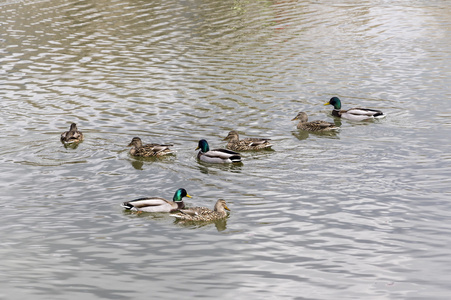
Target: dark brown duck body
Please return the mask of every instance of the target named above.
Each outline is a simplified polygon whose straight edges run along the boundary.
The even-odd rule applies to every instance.
[[[61,142],[66,143],[77,143],[83,141],[84,137],[82,132],[80,131],[78,131],[76,123],[72,123],[70,127],[70,130],[62,133],[60,138]]]
[[[228,143],[226,147],[228,149],[236,151],[247,151],[254,150],[269,149],[272,145],[269,138],[247,138],[240,140],[239,135],[237,131],[230,131],[227,136],[224,140],[228,140]]]
[[[339,129],[339,127],[335,126],[335,124],[328,122],[320,120],[317,120],[308,122],[308,115],[304,112],[299,112],[296,117],[292,119],[292,121],[297,120],[299,120],[299,123],[297,124],[297,128],[301,130],[313,132],[317,132],[334,131]]]
[[[155,144],[155,143],[143,145],[142,140],[138,137],[134,137],[128,146],[132,147],[129,152],[129,153],[134,156],[145,157],[164,156],[162,155],[172,154],[173,152],[170,148],[173,144]]]
[[[218,220],[225,218],[227,214],[226,210],[230,210],[223,199],[219,199],[216,203],[214,209],[212,210],[208,208],[204,207],[195,207],[188,209],[180,209],[178,213],[173,215],[178,219],[188,221],[201,221],[206,222]]]

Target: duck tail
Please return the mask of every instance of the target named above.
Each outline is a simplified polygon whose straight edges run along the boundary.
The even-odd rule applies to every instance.
[[[241,156],[237,155],[232,155],[234,156],[230,156],[229,159],[233,162],[241,162]]]
[[[182,219],[183,220],[184,219],[184,215],[180,213],[175,213],[177,214],[170,214],[170,216],[175,217],[177,219]]]
[[[382,112],[378,112],[372,116],[375,118],[378,118],[376,119],[387,117],[385,116],[387,115]]]
[[[131,210],[133,207],[133,205],[128,202],[124,202],[121,204],[121,208],[122,207],[126,209]]]

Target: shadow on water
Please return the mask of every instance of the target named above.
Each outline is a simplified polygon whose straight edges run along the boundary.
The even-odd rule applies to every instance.
[[[274,154],[277,151],[269,147],[269,149],[264,149],[249,151],[244,151],[240,152],[241,155],[245,163],[250,160],[258,160],[267,158]]]
[[[301,130],[293,131],[292,134],[294,136],[298,139],[301,140],[306,140],[308,137],[309,139],[310,134],[319,137],[328,138],[339,139],[339,137],[338,133],[339,133],[341,129],[339,130],[323,132],[312,132]]]
[[[175,219],[172,223],[178,226],[193,229],[195,229],[214,225],[218,231],[223,231],[227,229],[227,221],[228,217],[220,220],[208,221],[198,221],[182,220],[175,218],[169,213],[157,212],[158,213],[153,212],[132,211],[123,209],[122,215],[132,218],[136,218],[146,220],[150,220],[163,221]]]
[[[173,224],[183,227],[194,229],[201,228],[210,225],[214,224],[218,232],[223,231],[227,229],[227,218],[224,218],[224,219],[212,221],[191,221],[176,219]]]
[[[259,153],[268,153],[275,152],[274,148],[273,150],[274,145],[271,146],[271,147],[267,148],[255,150],[245,150],[237,151],[241,154]]]
[[[164,156],[144,157],[140,157],[130,156],[129,160],[134,169],[139,170],[144,170],[143,166],[145,165],[143,164],[150,164],[156,162],[174,162],[175,158],[176,158],[175,154],[169,154]]]
[[[340,118],[334,117],[334,122],[335,126],[340,127],[342,126],[342,119]]]
[[[62,142],[61,142],[67,150],[68,149],[73,149],[73,150],[77,149],[79,145],[81,142],[66,143]]]
[[[129,217],[146,219],[153,220],[166,220],[173,217],[170,217],[169,213],[165,212],[151,212],[137,211],[133,211],[125,209],[122,212],[124,216],[128,216]]]
[[[208,163],[198,160],[197,159],[198,164],[197,166],[201,173],[206,174],[217,174],[218,169],[219,170],[224,171],[229,171],[235,173],[241,173],[243,165],[242,161],[238,163],[218,164]]]

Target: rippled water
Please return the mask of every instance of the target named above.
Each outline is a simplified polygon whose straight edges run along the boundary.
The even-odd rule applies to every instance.
[[[175,297],[236,299],[448,299],[451,292],[450,130],[451,124],[451,8],[447,1],[198,1],[47,1],[0,1],[0,134],[2,233],[0,272],[0,299],[171,299]],[[166,214],[132,214],[124,212],[118,204],[138,197],[156,195],[170,198],[178,187],[185,187],[193,198],[186,203],[212,207],[218,198],[225,198],[232,212],[225,222],[182,225]],[[213,147],[225,146],[223,139],[232,128],[245,136],[273,138],[274,150],[243,154],[244,163],[237,166],[217,166],[196,162],[196,141],[205,137]],[[307,134],[297,131],[291,119],[302,109],[313,119],[332,120],[330,106],[322,106],[332,95],[342,98],[344,108],[358,106],[382,109],[389,117],[375,122],[353,122],[335,119],[342,131],[331,135]],[[159,159],[136,160],[128,155],[127,145],[135,135],[147,142],[173,142],[176,155]],[[75,148],[64,148],[58,137],[74,121],[85,134],[85,141]]]

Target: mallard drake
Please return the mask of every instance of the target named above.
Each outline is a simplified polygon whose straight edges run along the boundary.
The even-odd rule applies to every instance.
[[[382,118],[386,116],[382,111],[378,110],[369,109],[363,108],[353,108],[346,110],[341,110],[341,100],[337,97],[332,97],[328,102],[323,105],[333,105],[334,107],[332,114],[334,116],[357,121],[378,118]]]
[[[207,142],[204,138],[198,142],[198,146],[196,150],[200,149],[197,155],[197,158],[202,161],[210,163],[230,163],[241,162],[241,157],[239,153],[230,150],[222,149],[214,149],[210,150]]]
[[[173,153],[173,152],[169,147],[174,146],[171,144],[153,144],[155,143],[143,145],[141,139],[138,137],[134,137],[128,146],[133,148],[131,148],[129,153],[134,156],[146,157],[159,156],[165,155]]]
[[[238,151],[259,150],[269,148],[273,145],[269,142],[270,140],[271,139],[255,138],[246,138],[241,140],[239,139],[239,135],[237,131],[230,131],[227,136],[224,140],[228,140],[228,144],[227,144],[226,148],[231,150]]]
[[[185,205],[183,201],[183,197],[187,197],[191,198],[191,196],[187,194],[186,190],[180,187],[175,193],[173,197],[173,202],[160,197],[151,197],[141,198],[122,203],[121,206],[126,209],[132,211],[155,212],[174,212],[185,207]]]
[[[81,142],[84,138],[83,133],[79,131],[78,131],[76,123],[72,123],[70,127],[70,130],[62,133],[61,136],[61,142],[66,143],[64,144],[72,143],[76,143]]]
[[[197,207],[186,209],[179,209],[178,213],[171,215],[181,220],[190,221],[212,221],[222,219],[227,216],[226,210],[230,211],[223,199],[219,199],[215,205],[214,210],[204,207]]]
[[[297,120],[299,120],[299,123],[297,124],[297,128],[306,131],[317,131],[315,132],[322,131],[332,131],[340,129],[335,124],[328,122],[320,120],[317,120],[308,122],[308,115],[304,112],[299,112],[296,117],[292,119],[292,121]]]

